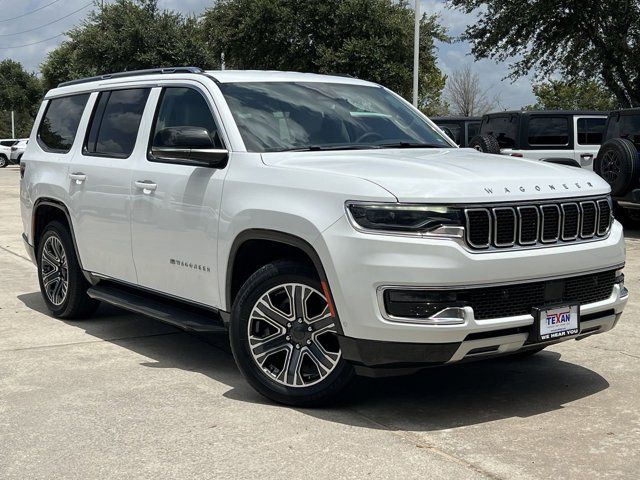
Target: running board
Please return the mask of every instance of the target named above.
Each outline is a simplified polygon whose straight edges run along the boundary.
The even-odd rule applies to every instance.
[[[188,331],[203,332],[227,332],[218,312],[185,304],[153,294],[111,284],[99,284],[88,289],[87,293],[89,297],[115,306],[120,308],[152,318]]]

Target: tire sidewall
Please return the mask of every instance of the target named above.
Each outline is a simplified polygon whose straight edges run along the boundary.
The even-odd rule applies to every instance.
[[[8,159],[3,156],[0,156],[0,168],[5,168],[8,164]]]
[[[73,292],[82,286],[76,284],[77,276],[73,270],[78,268],[76,260],[75,251],[68,232],[63,225],[58,222],[52,222],[46,226],[43,234],[38,243],[37,258],[38,278],[42,296],[48,308],[55,317],[64,317],[69,307]],[[47,239],[54,236],[61,242],[67,261],[68,277],[68,288],[66,297],[62,304],[58,305],[53,304],[48,298],[46,294],[42,277],[42,253]]]
[[[335,369],[324,379],[319,383],[305,387],[289,387],[281,384],[269,378],[255,362],[249,349],[248,332],[248,323],[251,312],[256,302],[269,290],[280,285],[288,283],[302,283],[322,293],[322,286],[311,270],[292,263],[269,264],[252,275],[239,292],[231,314],[231,321],[229,331],[231,348],[237,365],[249,383],[259,392],[265,396],[281,403],[293,405],[309,405],[319,402],[323,402],[343,388],[351,378],[353,371],[351,365],[341,358]]]

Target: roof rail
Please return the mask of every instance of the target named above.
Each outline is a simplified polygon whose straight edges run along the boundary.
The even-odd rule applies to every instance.
[[[94,81],[143,75],[162,74],[185,73],[202,73],[205,71],[198,67],[170,67],[149,69],[128,71],[99,75],[100,76],[89,77],[63,82],[59,83],[57,87],[62,87],[86,83]]]

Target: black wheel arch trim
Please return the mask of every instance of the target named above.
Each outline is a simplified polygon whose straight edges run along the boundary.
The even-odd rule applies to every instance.
[[[227,309],[230,311],[232,307],[232,280],[234,267],[238,251],[242,245],[248,241],[255,240],[266,240],[280,243],[298,248],[306,254],[311,260],[320,278],[321,282],[326,282],[331,303],[336,308],[330,284],[320,258],[313,246],[303,239],[295,235],[275,230],[263,229],[249,229],[243,231],[236,236],[230,249],[225,280],[225,296]],[[339,317],[339,312],[336,311],[336,326],[339,334],[342,335],[343,331]]]
[[[581,168],[581,166],[575,159],[566,157],[549,157],[539,159],[544,162],[551,163],[559,164],[574,167]]]
[[[51,198],[43,197],[37,199],[34,203],[32,214],[31,235],[31,239],[33,243],[34,250],[37,256],[38,243],[35,238],[37,213],[38,209],[42,206],[50,206],[62,211],[66,218],[69,226],[69,232],[72,239],[73,245],[78,263],[83,274],[90,283],[95,283],[90,274],[83,267],[81,257],[80,257],[73,225],[67,206],[61,201]]]

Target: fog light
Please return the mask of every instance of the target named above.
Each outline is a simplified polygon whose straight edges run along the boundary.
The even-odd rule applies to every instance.
[[[408,319],[430,319],[434,323],[446,324],[457,323],[464,323],[465,313],[465,304],[459,301],[455,292],[446,292],[418,290],[386,290],[384,293],[384,307],[387,314],[393,317]]]

